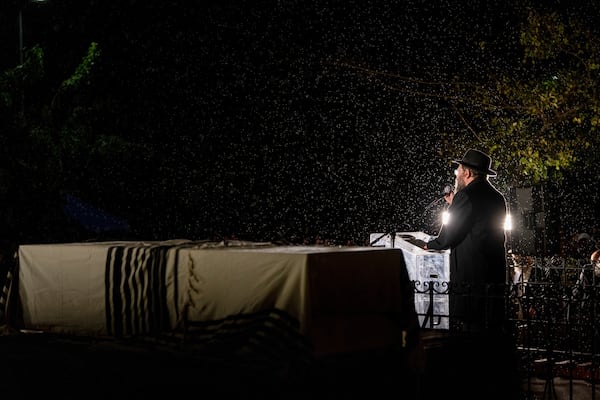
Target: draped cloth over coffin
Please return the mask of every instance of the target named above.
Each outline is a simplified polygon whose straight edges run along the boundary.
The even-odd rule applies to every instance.
[[[137,245],[124,245],[112,246],[108,248],[105,275],[106,330],[109,335],[120,336],[146,334],[156,334],[170,329],[166,281],[168,276],[167,271],[169,251],[175,247],[168,244],[143,246]]]
[[[22,328],[61,333],[122,336],[153,334],[209,324],[224,327],[224,321],[264,318],[266,314],[277,317],[310,341],[316,353],[330,353],[401,344],[403,330],[407,328],[411,302],[406,301],[403,284],[405,269],[402,252],[397,249],[358,247],[339,248],[310,246],[276,246],[251,244],[231,246],[186,241],[149,242],[109,242],[42,245],[22,245],[19,249],[19,300],[22,311]]]

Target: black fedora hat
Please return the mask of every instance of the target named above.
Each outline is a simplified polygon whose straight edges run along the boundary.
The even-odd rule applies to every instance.
[[[469,149],[464,155],[461,160],[453,160],[453,163],[462,164],[466,166],[485,173],[489,176],[496,176],[496,171],[491,169],[492,162],[491,157],[484,153],[478,150],[473,149]]]

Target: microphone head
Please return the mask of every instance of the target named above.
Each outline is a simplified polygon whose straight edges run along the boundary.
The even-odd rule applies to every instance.
[[[443,196],[445,196],[453,192],[454,187],[450,185],[446,185],[443,190]]]

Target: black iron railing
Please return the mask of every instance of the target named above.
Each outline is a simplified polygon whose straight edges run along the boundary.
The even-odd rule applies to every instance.
[[[545,258],[530,257],[527,264],[509,263],[507,271],[507,283],[502,290],[492,292],[486,287],[484,298],[471,299],[474,304],[482,301],[486,304],[493,304],[500,296],[504,302],[505,316],[516,343],[524,382],[545,380],[544,398],[555,398],[554,387],[555,378],[586,381],[590,388],[591,398],[595,399],[595,387],[600,381],[600,278],[594,275],[593,266],[582,260],[554,257]],[[422,328],[440,329],[439,322],[447,318],[451,321],[449,331],[461,322],[462,315],[451,315],[439,312],[434,305],[444,298],[472,298],[473,288],[457,287],[450,282],[414,282],[415,295],[429,297],[429,304],[425,312],[419,315]]]

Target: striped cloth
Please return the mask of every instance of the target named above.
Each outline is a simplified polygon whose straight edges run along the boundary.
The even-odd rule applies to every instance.
[[[173,245],[117,245],[109,248],[107,257],[105,274],[106,292],[106,308],[107,330],[109,334],[117,337],[150,334],[157,334],[169,328],[169,314],[167,305],[166,286],[167,254]]]
[[[298,320],[280,309],[270,308],[251,313],[231,315],[223,319],[208,321],[187,321],[185,331],[185,337],[183,346],[189,354],[197,354],[216,357],[233,370],[242,366],[248,366],[257,373],[271,373],[305,368],[311,363],[313,347],[309,340],[300,333]]]
[[[167,298],[167,275],[177,276],[179,249],[193,247],[200,248],[229,247],[223,244],[204,243],[166,244],[137,244],[113,245],[108,249],[105,273],[105,286],[107,334],[117,337],[150,337],[167,339],[171,330],[168,302],[178,298],[178,287],[174,287],[171,295],[174,299]],[[283,358],[288,363],[291,359],[301,364],[307,363],[312,349],[309,341],[300,333],[298,320],[282,310],[269,308],[253,313],[231,315],[223,319],[207,321],[188,321],[185,308],[181,311],[175,305],[172,312],[178,314],[175,319],[181,321],[184,335],[184,346],[188,351],[206,355],[213,354],[236,363],[245,361],[267,368],[279,368]],[[234,247],[255,247],[243,243]],[[171,284],[177,285],[177,279],[170,279]]]

